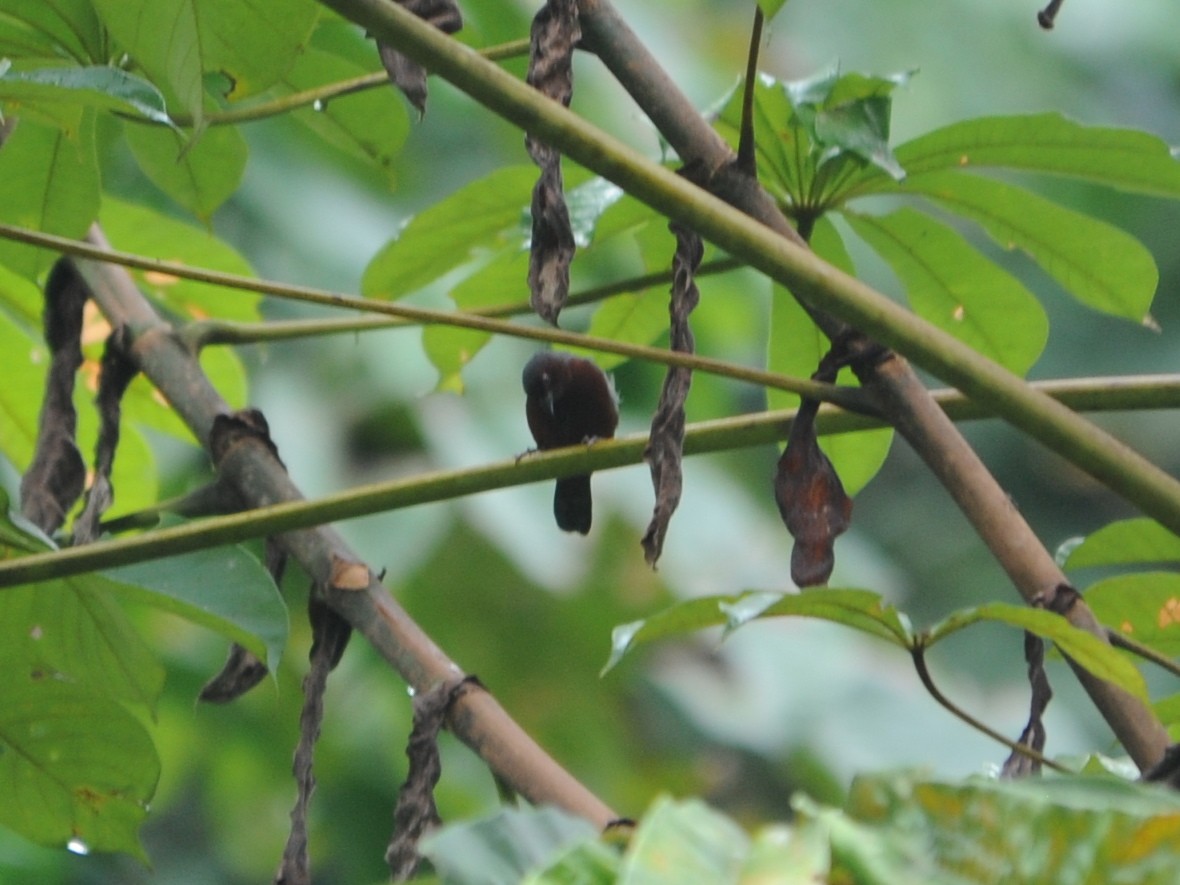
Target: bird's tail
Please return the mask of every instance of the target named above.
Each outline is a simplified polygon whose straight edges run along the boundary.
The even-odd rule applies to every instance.
[[[588,474],[564,478],[557,480],[554,498],[554,513],[558,527],[564,531],[588,534],[592,519],[591,476]]]

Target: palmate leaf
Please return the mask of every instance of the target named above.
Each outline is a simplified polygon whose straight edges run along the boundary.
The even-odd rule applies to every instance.
[[[1063,566],[1070,569],[1100,566],[1138,564],[1173,563],[1180,562],[1180,537],[1152,519],[1144,517],[1117,521],[1104,526],[1086,537],[1079,543],[1069,543]]]
[[[888,180],[900,178],[905,174],[888,146],[892,92],[909,78],[906,73],[885,77],[841,73],[835,66],[808,79],[783,83],[763,74],[754,89],[754,120],[760,181],[785,204],[786,210],[814,212],[841,203],[844,187],[862,176],[872,181],[880,173]],[[726,101],[718,114],[717,127],[730,141],[736,143],[741,116],[742,90],[740,84]]]
[[[1170,572],[1155,571],[1116,576],[1099,581],[1087,588],[1083,596],[1098,619],[1135,640],[1170,656],[1180,655],[1180,575]]]
[[[910,175],[933,171],[985,167],[1004,168],[1075,177],[1123,190],[1169,197],[1180,196],[1180,164],[1165,141],[1142,131],[1085,126],[1054,113],[979,118],[952,124],[909,141],[895,150],[899,161]]]
[[[237,190],[245,170],[248,156],[247,144],[235,126],[208,127],[202,133],[182,132],[167,128],[138,125],[125,125],[124,132],[127,142],[140,167],[148,178],[166,194],[206,224],[210,222],[213,212]]]
[[[137,830],[144,819],[160,773],[160,762],[153,741],[141,722],[122,706],[79,685],[47,678],[8,675],[0,684],[0,787],[6,800],[0,804],[0,823],[36,843],[61,847],[70,844],[75,850],[124,851],[147,861]]]
[[[934,172],[910,176],[898,186],[904,192],[927,197],[948,210],[976,222],[1003,248],[1024,250],[1071,295],[1092,308],[1139,322],[1149,322],[1148,312],[1158,281],[1158,272],[1152,255],[1138,240],[1112,225],[1073,211],[1019,187],[977,175],[952,172]]]
[[[869,216],[850,212],[843,213],[853,230],[890,265],[905,288],[907,300],[916,313],[1017,374],[1023,375],[1041,354],[1048,337],[1048,320],[1038,301],[1020,281],[978,252],[950,227],[915,210],[905,208],[889,214]]]
[[[50,58],[65,54],[80,63],[104,61],[104,36],[90,0],[58,0],[32,3],[27,0],[0,0],[0,57],[20,58],[25,57]]]
[[[727,634],[756,619],[786,616],[813,617],[842,624],[904,647],[911,642],[913,633],[907,618],[872,591],[833,588],[805,588],[797,593],[757,591],[734,595],[702,597],[678,603],[647,618],[617,626],[611,634],[611,654],[602,672],[607,673],[628,653],[640,645],[712,627],[725,626]]]
[[[82,110],[77,128],[72,135],[63,130],[26,119],[20,120],[0,151],[0,221],[65,236],[81,237],[98,212],[100,200],[100,181],[95,146],[93,110]],[[5,241],[0,243],[0,262],[27,279],[36,280],[56,259],[56,255],[46,250]]]
[[[1054,643],[1061,651],[1098,678],[1118,685],[1135,696],[1146,700],[1147,693],[1142,674],[1123,654],[1091,633],[1073,626],[1062,616],[1045,610],[1003,603],[991,603],[958,611],[927,630],[927,635],[931,643],[939,641],[954,632],[981,621],[996,621],[1031,632]]]
[[[117,112],[161,124],[169,123],[163,96],[151,83],[120,69],[103,65],[82,67],[61,66],[26,70],[10,70],[0,73],[0,105],[18,113],[25,107],[62,104]]]
[[[281,15],[265,4],[242,3],[237,0],[94,0],[95,9],[112,35],[154,82],[177,97],[181,111],[191,114],[198,123],[203,113],[203,75],[215,72],[227,79],[226,97],[234,100],[253,95],[272,85],[288,70],[307,43],[320,11],[313,0],[292,0],[283,4]]]

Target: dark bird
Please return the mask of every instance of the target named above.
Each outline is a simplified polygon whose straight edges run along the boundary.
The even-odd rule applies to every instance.
[[[545,351],[533,356],[523,369],[522,381],[526,396],[526,414],[528,426],[540,451],[587,443],[613,437],[618,421],[617,401],[612,384],[600,368],[592,361],[563,352]],[[554,497],[554,512],[558,526],[563,530],[587,534],[591,526],[592,510],[590,474],[558,479]]]

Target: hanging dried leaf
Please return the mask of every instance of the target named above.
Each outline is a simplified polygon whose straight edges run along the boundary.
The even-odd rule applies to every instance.
[[[63,256],[53,267],[45,287],[44,334],[51,356],[33,460],[20,485],[22,514],[48,534],[57,531],[82,492],[85,480],[85,464],[75,442],[77,418],[73,403],[75,375],[82,363],[81,338],[84,306],[91,292],[71,261]]]
[[[1028,665],[1027,671],[1031,692],[1029,719],[1017,742],[1043,754],[1046,738],[1043,716],[1052,697],[1052,691],[1044,666],[1044,640],[1027,630],[1024,637],[1025,658]],[[1000,769],[1002,777],[1015,778],[1038,774],[1042,768],[1040,762],[1013,750]]]
[[[424,68],[392,47],[378,41],[379,56],[392,84],[403,93],[421,116],[425,114],[427,98],[427,73]],[[461,11],[454,0],[399,0],[400,5],[445,33],[452,34],[460,30],[463,24]]]
[[[218,467],[234,448],[245,441],[255,441],[264,445],[281,466],[285,466],[279,456],[277,447],[269,435],[269,426],[263,413],[256,409],[243,409],[235,412],[215,416],[210,431],[209,448],[214,465]]]
[[[74,545],[89,543],[99,536],[99,520],[113,501],[114,492],[110,479],[120,435],[121,401],[126,389],[139,371],[126,349],[126,335],[122,329],[117,329],[108,336],[102,357],[96,402],[100,421],[99,436],[96,444],[94,478],[87,493],[85,506],[74,525]]]
[[[297,799],[290,816],[292,825],[279,868],[274,879],[275,885],[311,885],[307,830],[307,816],[310,800],[315,787],[313,768],[314,747],[320,735],[323,717],[324,699],[328,675],[338,662],[347,644],[351,629],[347,622],[319,599],[317,587],[311,587],[308,612],[313,636],[313,643],[309,653],[310,667],[303,681],[304,703],[300,718],[300,736],[294,756],[292,769],[297,783]]]
[[[555,325],[569,292],[569,269],[576,248],[565,198],[559,153],[529,133],[526,137],[526,150],[542,171],[533,191],[531,207],[532,223],[528,280],[531,306],[540,317]],[[573,51],[581,36],[576,0],[549,0],[534,18],[530,33],[530,62],[526,82],[548,97],[568,107],[573,94],[572,63]]]
[[[282,466],[276,445],[270,437],[268,424],[263,413],[255,409],[245,409],[233,413],[215,416],[210,432],[209,448],[216,467],[238,446],[249,439],[261,443]],[[235,643],[231,645],[227,659],[221,670],[205,684],[199,695],[199,701],[222,704],[235,700],[261,682],[268,672],[266,665],[253,653]],[[267,538],[265,548],[265,565],[276,585],[280,584],[286,567],[287,553],[273,538]],[[200,494],[197,503],[221,508],[222,512],[229,512],[241,506],[235,501],[232,507],[226,506],[229,496],[220,481],[214,488]]]
[[[199,694],[198,699],[203,702],[222,704],[235,700],[260,683],[269,672],[267,667],[256,655],[237,643],[232,643],[226,662],[220,672],[207,682]],[[267,538],[265,545],[265,566],[277,586],[281,583],[287,561],[287,552],[272,538]]]
[[[792,580],[800,587],[823,584],[829,579],[834,565],[833,541],[849,527],[852,505],[831,462],[818,446],[814,423],[819,402],[804,399],[793,423],[786,448],[778,463],[774,486],[776,502],[783,520],[795,541],[791,561]]]
[[[413,724],[406,751],[409,762],[407,778],[400,791],[394,813],[394,832],[385,856],[394,882],[406,881],[414,875],[422,860],[418,850],[419,839],[428,829],[441,823],[432,792],[442,773],[437,743],[438,735],[453,704],[470,685],[477,684],[472,676],[466,679],[441,685],[430,691],[416,695],[413,702]]]
[[[653,568],[660,557],[669,522],[679,503],[683,486],[682,455],[685,427],[685,403],[692,381],[691,369],[670,366],[667,371],[644,454],[651,473],[655,497],[653,514],[642,540],[646,561]],[[670,347],[674,351],[692,354],[695,350],[695,343],[688,318],[699,301],[699,290],[693,277],[703,255],[702,241],[696,233],[676,223],[671,223],[670,228],[676,238],[677,245],[673,260],[673,282],[669,306],[670,322]]]

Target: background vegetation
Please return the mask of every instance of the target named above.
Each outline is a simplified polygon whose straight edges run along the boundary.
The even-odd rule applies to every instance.
[[[589,538],[563,536],[551,523],[548,482],[341,522],[339,530],[437,643],[482,681],[541,746],[614,807],[637,817],[661,793],[700,797],[747,825],[786,819],[796,790],[839,806],[854,775],[918,766],[950,780],[990,769],[1007,751],[946,714],[923,690],[903,652],[846,629],[801,618],[754,624],[723,645],[710,633],[645,647],[601,678],[613,628],[692,596],[789,587],[790,541],[766,492],[779,449],[766,445],[686,461],[686,489],[657,573],[646,568],[638,543],[652,500],[645,468],[596,474],[596,526]],[[153,242],[190,244],[178,260],[348,293],[360,291],[368,264],[412,217],[499,169],[527,164],[520,132],[435,79],[421,122],[389,87],[327,102],[330,110],[361,102],[380,130],[379,162],[315,136],[314,108],[238,126],[248,160],[224,203],[196,213],[151,174],[153,146],[139,124],[100,115],[95,136],[102,169],[104,231],[119,249],[157,255]],[[1053,33],[1041,32],[1025,3],[794,1],[769,23],[761,67],[781,79],[798,79],[832,66],[877,75],[914,72],[893,94],[892,144],[968,117],[1054,110],[1087,124],[1139,128],[1180,143],[1172,4],[1159,0],[1124,8],[1091,0],[1069,0]],[[128,606],[168,676],[149,729],[160,755],[160,779],[141,838],[151,866],[124,855],[71,856],[0,830],[0,882],[248,882],[271,876],[283,847],[294,793],[290,772],[310,637],[302,613],[308,580],[294,568],[284,582],[291,632],[277,676],[226,708],[193,704],[198,691],[223,660],[226,637],[147,605]],[[416,327],[254,343],[233,349],[245,372],[213,347],[205,363],[228,400],[261,408],[294,482],[311,498],[363,483],[508,459],[530,447],[518,372],[536,344],[496,337],[460,375],[439,374]],[[967,605],[1018,599],[944,491],[900,441],[877,476],[857,495],[853,527],[839,542],[833,586],[872,588],[923,626]],[[380,881],[412,708],[405,687],[366,642],[354,640],[330,683],[310,838],[323,881]],[[1151,313],[1159,329],[1098,313],[1077,303],[1027,257],[972,240],[1035,293],[1049,317],[1049,341],[1028,375],[1034,379],[1168,371],[1176,360],[1177,203],[1076,182],[1037,180],[1038,192],[1130,231],[1154,254],[1161,278]],[[965,432],[1049,548],[1135,512],[1107,490],[1004,424],[982,421]],[[743,73],[752,3],[619,1],[617,7],[699,108],[718,107]],[[1028,711],[1020,634],[996,627],[968,631],[931,655],[943,690],[1003,733],[1016,735]],[[701,280],[703,299],[693,321],[700,352],[756,366],[764,359],[770,284],[744,270]],[[114,515],[193,489],[209,477],[206,456],[161,419],[124,442]],[[577,58],[574,109],[653,157],[665,147],[594,58]],[[497,806],[496,786],[476,756],[445,735],[438,803],[444,821],[475,817]],[[1113,750],[1108,728],[1068,676],[1061,676],[1047,719],[1051,755]],[[1173,475],[1180,469],[1168,413],[1120,413],[1095,419]],[[468,4],[462,41],[490,47],[527,35],[534,3]],[[754,386],[698,374],[687,409],[690,422],[761,409],[766,395]],[[630,360],[612,368],[622,401],[621,433],[644,431],[664,369]],[[630,242],[575,267],[575,292],[650,268]],[[343,22],[320,26],[311,45],[378,65],[375,49]],[[39,309],[24,283],[6,271],[4,309],[30,328]],[[203,295],[202,310],[222,319],[249,319],[254,295]],[[884,264],[863,249],[853,254],[863,278],[898,296],[901,288]],[[257,307],[267,321],[323,317],[323,310],[265,297]],[[413,293],[409,303],[446,307],[456,278],[444,278]],[[493,304],[526,299],[523,277],[501,291],[477,293]],[[4,448],[17,471],[28,464],[6,425]],[[562,325],[583,329],[592,310],[570,308]],[[160,217],[190,226],[174,237]],[[503,63],[523,77],[524,56]]]

